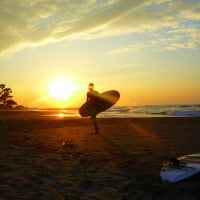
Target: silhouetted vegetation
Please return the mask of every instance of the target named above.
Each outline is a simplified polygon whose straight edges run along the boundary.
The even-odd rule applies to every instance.
[[[17,106],[17,104],[13,99],[12,100],[13,96],[11,96],[12,90],[11,88],[7,88],[5,84],[0,84],[0,107],[5,108],[12,108],[13,106]]]

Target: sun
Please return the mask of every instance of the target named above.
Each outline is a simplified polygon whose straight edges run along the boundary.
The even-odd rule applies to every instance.
[[[63,100],[67,99],[75,92],[76,88],[74,84],[70,81],[68,79],[59,77],[59,78],[54,79],[49,85],[49,96],[50,96],[55,99],[59,100]]]

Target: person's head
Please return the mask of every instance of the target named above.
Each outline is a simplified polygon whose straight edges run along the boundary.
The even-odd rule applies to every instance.
[[[92,83],[91,82],[88,86],[89,91],[92,91],[94,88],[94,84]]]

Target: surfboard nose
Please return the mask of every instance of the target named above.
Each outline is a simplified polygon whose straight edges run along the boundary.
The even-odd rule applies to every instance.
[[[101,98],[105,101],[109,102],[113,105],[118,101],[120,97],[120,93],[118,91],[114,90],[111,90],[100,94],[100,98]]]

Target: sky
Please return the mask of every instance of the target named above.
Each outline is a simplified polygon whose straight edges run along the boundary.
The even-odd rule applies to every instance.
[[[1,0],[0,5],[0,82],[5,84],[12,89],[13,98],[18,104],[30,107],[78,107],[85,101],[88,84],[92,82],[100,93],[110,89],[118,90],[121,95],[118,106],[170,104],[193,104],[200,103],[200,0],[82,0]]]

